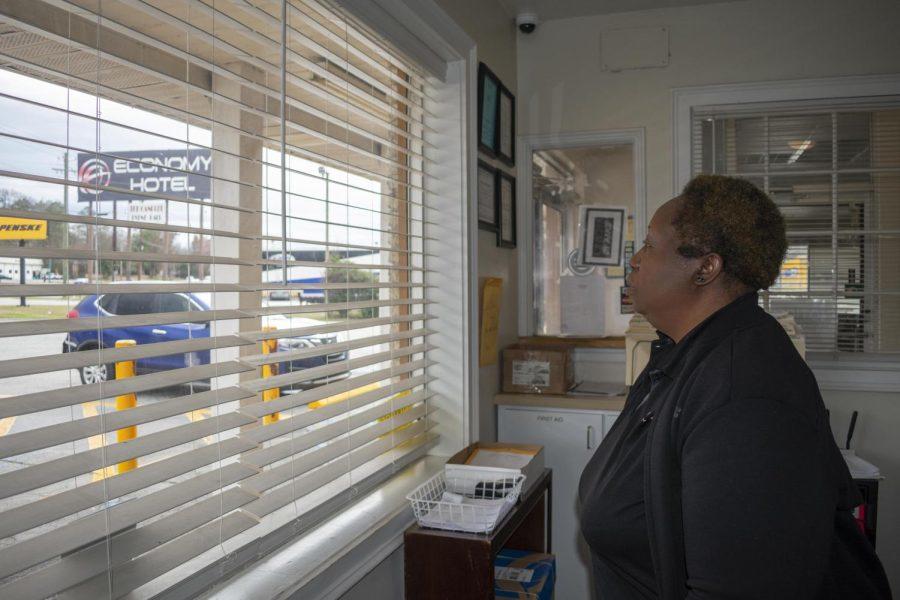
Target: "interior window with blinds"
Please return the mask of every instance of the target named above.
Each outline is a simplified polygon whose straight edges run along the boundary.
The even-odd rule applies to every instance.
[[[381,482],[436,443],[428,382],[429,351],[423,243],[427,79],[413,62],[324,0],[70,0],[0,0],[0,372],[0,598],[119,598],[165,577],[178,580],[289,522],[298,532],[345,505],[363,486]]]
[[[781,209],[786,221],[789,246],[778,280],[761,300],[772,313],[790,312],[804,330],[808,351],[838,355],[867,355],[892,360],[900,353],[900,217],[900,102],[843,104],[828,106],[775,106],[697,110],[693,116],[693,173],[713,173],[745,178],[765,190]]]

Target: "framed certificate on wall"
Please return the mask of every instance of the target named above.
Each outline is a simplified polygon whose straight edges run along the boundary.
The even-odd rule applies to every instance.
[[[497,157],[512,167],[515,163],[515,99],[511,92],[504,86],[501,86],[499,95],[497,125]]]
[[[497,245],[504,248],[515,248],[517,243],[516,232],[516,208],[515,179],[504,172],[499,171],[497,210],[498,214]]]
[[[493,157],[497,155],[498,135],[499,101],[502,84],[494,74],[484,63],[480,63],[478,74],[478,144],[479,150]]]
[[[498,170],[488,163],[483,161],[479,161],[477,171],[477,207],[479,228],[494,232],[498,230],[497,200],[498,186]]]

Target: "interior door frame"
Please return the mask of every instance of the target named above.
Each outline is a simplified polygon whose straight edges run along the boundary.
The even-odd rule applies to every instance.
[[[544,150],[613,145],[627,143],[632,144],[635,198],[634,221],[635,232],[643,232],[646,224],[645,128],[640,127],[625,129],[526,135],[518,136],[516,154],[518,158],[516,191],[518,222],[517,236],[521,250],[518,262],[518,336],[533,336],[535,331],[534,314],[534,258],[533,254],[534,208],[532,179],[533,173],[532,153],[537,150]]]

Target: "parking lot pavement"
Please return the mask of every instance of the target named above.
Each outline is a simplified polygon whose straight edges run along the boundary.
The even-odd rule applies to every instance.
[[[38,428],[98,415],[115,410],[115,398],[109,398],[102,401],[97,400],[73,406],[0,419],[0,435],[12,435]],[[6,459],[0,460],[0,475],[23,468],[103,446],[105,437],[99,434],[88,439],[70,442]],[[0,398],[81,385],[80,378],[75,370],[66,370],[46,374],[4,378]],[[6,339],[0,346],[0,361],[35,356],[56,355],[61,353],[64,333]],[[110,466],[105,469],[88,473],[10,498],[0,500],[0,512],[92,482],[100,481],[106,476],[115,475],[115,466]],[[138,426],[138,435],[144,435],[216,415],[215,407],[193,411]],[[190,394],[191,390],[186,385],[138,394],[139,405]],[[184,450],[180,447],[165,450],[140,460],[156,461]],[[215,442],[215,435],[191,443],[198,446]],[[60,522],[26,533],[29,537],[44,530],[59,526]],[[17,538],[0,539],[0,547],[14,544]],[[106,444],[115,443],[115,431],[105,435]],[[219,410],[228,411],[231,407],[223,405]]]

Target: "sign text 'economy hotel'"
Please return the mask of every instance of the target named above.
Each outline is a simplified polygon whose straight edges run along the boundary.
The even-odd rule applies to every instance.
[[[164,197],[181,196],[196,200],[204,200],[210,197],[211,158],[209,149],[122,151],[109,154],[79,153],[77,161],[78,167],[77,176],[79,183],[78,200],[82,202],[93,201],[140,201],[148,199],[146,194],[159,194]]]

